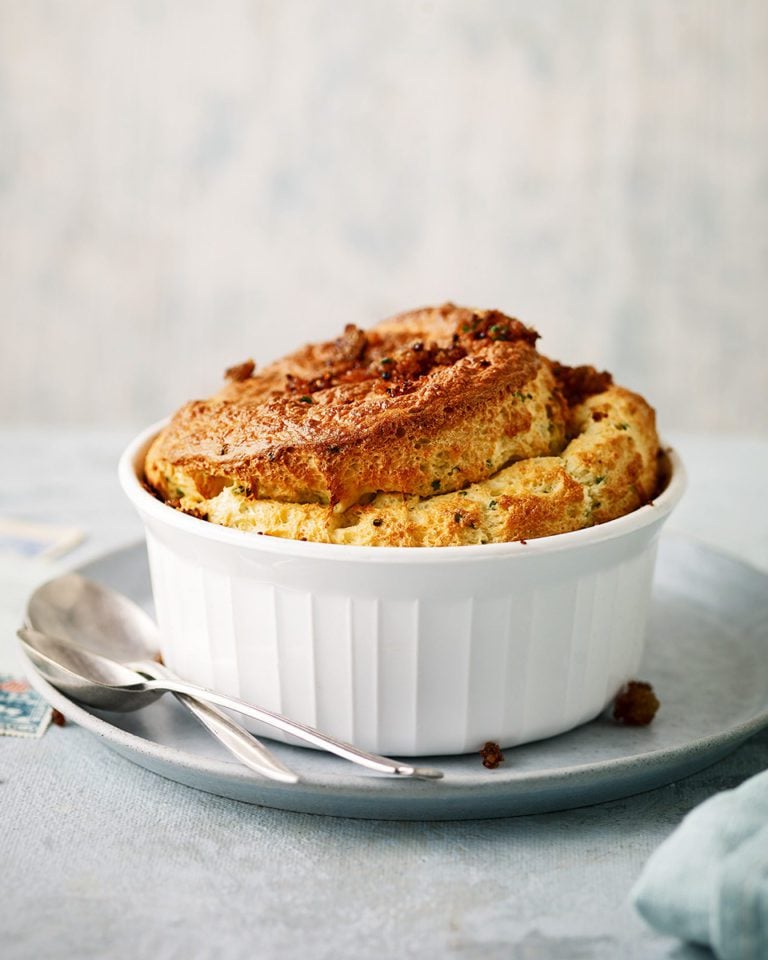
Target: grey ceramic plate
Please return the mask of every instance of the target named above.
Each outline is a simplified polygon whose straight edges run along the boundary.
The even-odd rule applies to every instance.
[[[423,759],[425,764],[443,767],[445,780],[434,782],[402,781],[366,773],[327,754],[274,743],[274,749],[303,779],[298,785],[287,786],[260,779],[233,761],[170,696],[135,714],[101,714],[74,704],[40,678],[29,664],[29,680],[64,716],[100,737],[104,744],[134,763],[188,786],[233,799],[294,811],[360,818],[430,820],[502,817],[566,809],[615,799],[651,789],[688,775],[716,762],[768,723],[768,577],[758,571],[691,541],[670,537],[661,541],[647,651],[639,677],[652,682],[663,706],[650,728],[623,728],[604,717],[559,737],[507,751],[505,764],[495,770],[484,769],[477,755]],[[116,588],[151,608],[148,568],[143,544],[106,555],[80,572]]]

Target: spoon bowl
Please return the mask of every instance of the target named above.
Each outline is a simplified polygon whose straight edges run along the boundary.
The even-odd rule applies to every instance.
[[[30,625],[42,633],[72,641],[89,650],[122,662],[158,659],[160,649],[160,635],[155,622],[142,608],[125,596],[85,577],[71,573],[56,578],[38,587],[28,602],[27,614]]]
[[[99,709],[121,712],[128,712],[145,707],[162,696],[164,690],[146,689],[146,680],[142,675],[120,663],[107,659],[69,640],[65,641],[24,626],[18,632],[29,658],[45,679],[74,700]]]

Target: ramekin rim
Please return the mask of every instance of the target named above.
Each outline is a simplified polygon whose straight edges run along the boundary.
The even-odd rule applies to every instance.
[[[258,536],[253,533],[217,524],[188,515],[160,501],[147,490],[137,473],[135,462],[138,454],[145,449],[169,420],[164,418],[143,430],[131,440],[120,456],[117,470],[121,487],[138,512],[191,535],[248,550],[273,552],[284,555],[299,555],[308,559],[365,560],[400,563],[475,561],[519,555],[531,556],[572,550],[614,539],[663,521],[680,500],[687,486],[687,476],[682,460],[674,449],[664,443],[660,445],[670,464],[670,476],[664,489],[652,501],[621,517],[585,528],[533,539],[493,543],[434,547],[414,546],[400,547],[326,543],[271,536]]]

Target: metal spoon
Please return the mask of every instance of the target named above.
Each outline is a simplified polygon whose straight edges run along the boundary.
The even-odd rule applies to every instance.
[[[316,747],[378,772],[425,779],[437,779],[443,777],[442,770],[415,767],[360,750],[354,746],[332,738],[312,728],[265,709],[178,679],[149,679],[124,665],[93,653],[74,643],[42,634],[25,626],[17,631],[32,662],[49,682],[76,700],[103,709],[121,711],[148,705],[165,692],[183,693],[234,710],[280,730]]]
[[[32,627],[42,633],[74,642],[91,651],[106,653],[116,661],[124,662],[144,675],[158,679],[174,679],[175,675],[158,661],[160,645],[159,632],[155,623],[143,609],[123,595],[77,574],[67,574],[42,584],[32,595],[27,606],[27,619]],[[177,699],[239,760],[250,769],[268,778],[287,783],[296,783],[300,778],[287,767],[252,734],[228,715],[213,705],[182,694],[177,694]]]

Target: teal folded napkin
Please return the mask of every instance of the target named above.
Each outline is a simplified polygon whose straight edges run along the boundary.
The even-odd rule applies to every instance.
[[[694,809],[674,832],[651,856],[631,893],[634,905],[647,922],[661,931],[695,943],[709,945],[720,960],[768,960],[768,775],[767,771],[748,780],[738,788],[718,794]]]

